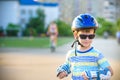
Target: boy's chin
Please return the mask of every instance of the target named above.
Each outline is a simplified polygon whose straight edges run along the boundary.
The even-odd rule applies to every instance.
[[[87,44],[82,45],[86,48],[91,47],[89,46],[91,45]]]

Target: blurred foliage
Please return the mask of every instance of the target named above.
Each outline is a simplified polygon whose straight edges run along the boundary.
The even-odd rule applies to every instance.
[[[5,47],[3,48],[7,47],[20,48],[49,48],[49,44],[50,46],[49,42],[49,38],[47,37],[41,37],[43,38],[35,37],[24,37],[20,38],[14,37],[2,37],[4,38],[0,38],[0,47]],[[73,38],[71,37],[58,37],[58,41],[57,46],[61,46],[69,42],[73,41]]]
[[[31,17],[29,20],[28,25],[27,23],[26,28],[23,33],[24,36],[37,36],[45,32],[44,30],[44,26],[45,24],[44,23],[45,19],[45,15],[43,10],[41,9],[39,9],[36,11],[37,15],[36,17]]]
[[[71,26],[63,21],[59,20],[57,20],[56,23],[58,26],[59,36],[72,36]]]
[[[0,26],[0,37],[4,36],[4,30],[2,26]]]
[[[35,29],[31,27],[28,27],[24,30],[23,35],[26,36],[37,36],[37,33]]]
[[[103,32],[109,32],[107,33],[111,36],[115,36],[116,30],[115,24],[111,22],[107,21],[103,18],[97,18],[98,24],[99,22],[99,27],[96,32],[97,35],[101,36],[105,33]]]
[[[116,23],[117,30],[120,31],[120,18],[119,18]]]
[[[12,23],[9,23],[6,29],[7,36],[17,36],[18,34],[18,32],[20,28],[21,27],[17,25]]]

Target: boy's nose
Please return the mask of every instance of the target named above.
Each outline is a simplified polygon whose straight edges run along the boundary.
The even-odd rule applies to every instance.
[[[87,38],[86,36],[86,40],[89,40],[88,36]]]

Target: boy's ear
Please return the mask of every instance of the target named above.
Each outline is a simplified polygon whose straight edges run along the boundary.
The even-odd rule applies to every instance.
[[[77,31],[74,31],[73,33],[74,39],[75,39],[79,38],[77,36]]]

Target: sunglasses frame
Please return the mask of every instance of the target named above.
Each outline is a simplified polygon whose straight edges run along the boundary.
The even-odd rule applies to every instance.
[[[80,39],[86,39],[88,36],[88,39],[94,39],[95,35],[96,34],[91,34],[87,35],[85,34],[81,34],[79,35]]]

